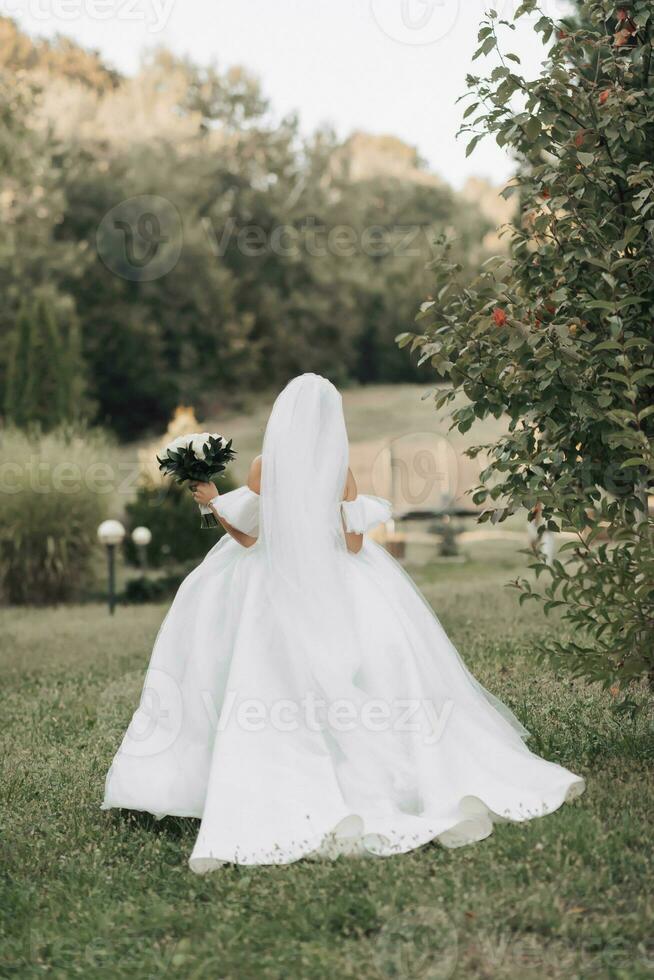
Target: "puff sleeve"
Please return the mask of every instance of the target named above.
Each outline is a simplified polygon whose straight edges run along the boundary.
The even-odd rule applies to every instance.
[[[211,500],[210,505],[219,516],[236,529],[251,536],[257,536],[259,529],[259,512],[260,500],[259,495],[246,486],[242,486],[232,491],[217,496]]]
[[[364,533],[371,530],[375,527],[390,520],[392,515],[392,504],[386,499],[370,495],[360,495],[353,501],[343,501],[341,505],[346,531],[353,533]]]

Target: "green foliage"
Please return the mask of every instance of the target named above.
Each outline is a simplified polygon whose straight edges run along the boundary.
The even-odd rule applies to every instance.
[[[12,349],[7,374],[4,409],[6,417],[19,426],[26,425],[32,413],[34,398],[33,384],[36,379],[31,369],[30,361],[32,346],[32,322],[27,307],[23,306],[19,312],[12,340]]]
[[[78,325],[68,303],[59,303],[62,310],[68,314],[69,323],[60,328],[53,297],[41,294],[32,303],[24,303],[18,314],[7,373],[7,382],[5,396],[5,413],[9,422],[24,427],[37,424],[45,431],[81,418],[84,408],[84,368],[81,356]]]
[[[186,576],[193,569],[189,568],[184,572],[173,572],[169,574],[156,576],[144,574],[127,580],[123,593],[118,599],[122,602],[132,604],[140,604],[167,601],[172,598]]]
[[[541,75],[529,80],[520,73],[518,56],[499,51],[498,29],[513,26],[491,13],[480,29],[478,56],[498,52],[499,63],[488,78],[469,77],[472,99],[462,131],[472,134],[471,148],[487,133],[516,156],[520,170],[504,193],[520,195],[520,219],[510,231],[511,256],[489,260],[472,283],[463,280],[448,241],[442,240],[434,301],[424,304],[419,318],[424,333],[397,338],[454,383],[437,404],[449,404],[461,390],[469,400],[452,411],[452,424],[465,433],[477,418],[508,416],[509,433],[485,449],[489,459],[474,500],[492,504],[481,519],[500,521],[523,506],[532,513],[541,501],[545,527],[573,535],[552,568],[539,561],[532,566],[541,582],[517,581],[523,600],[541,599],[547,612],[557,606],[574,629],[572,637],[548,645],[549,656],[576,675],[624,685],[645,674],[654,680],[654,527],[647,508],[654,475],[654,276],[654,78],[652,74],[654,15],[649,1],[625,5],[591,2],[579,3],[580,20],[558,25],[544,15],[535,24],[545,43],[553,41]],[[518,8],[517,17],[536,9],[529,1]]]
[[[101,92],[115,87],[119,81],[118,74],[104,65],[96,51],[83,49],[69,39],[58,34],[50,41],[43,39],[33,41],[20,32],[12,18],[0,17],[0,46],[4,66],[21,80],[27,72],[36,70],[41,76],[47,73],[56,74],[95,91]]]
[[[210,434],[202,447],[203,457],[199,459],[192,445],[180,445],[173,449],[169,448],[165,450],[162,457],[157,457],[160,471],[166,475],[171,476],[177,483],[192,482],[208,482],[225,471],[226,467],[236,457],[236,451],[232,449],[232,440],[225,442],[221,436]]]
[[[442,227],[455,226],[460,233],[460,260],[479,252],[488,224],[474,207],[427,177],[417,161],[407,161],[407,178],[352,175],[352,146],[325,129],[305,139],[295,118],[273,119],[257,80],[241,69],[200,68],[161,49],[145,61],[137,79],[120,78],[103,69],[97,58],[61,43],[34,44],[9,21],[0,19],[0,161],[3,165],[0,218],[7,233],[0,254],[0,288],[6,300],[0,312],[0,338],[14,329],[24,297],[47,287],[74,304],[82,329],[82,345],[96,421],[128,439],[162,428],[178,403],[191,403],[208,416],[220,405],[238,402],[247,390],[282,386],[293,374],[316,370],[338,383],[418,380],[421,372],[395,349],[393,338],[411,319],[417,303],[430,285],[425,265],[432,257],[430,243]],[[182,251],[166,274],[147,282],[148,267],[126,269],[125,244],[120,235],[97,236],[108,214],[119,205],[130,227],[138,226],[140,194],[166,201],[178,213],[181,227],[159,248]],[[147,120],[161,120],[157,129],[144,132],[124,114],[134,87]],[[85,126],[74,134],[65,123],[78,99]],[[45,88],[55,79],[44,108],[40,89],[28,80],[39,77]],[[97,125],[88,120],[89,90],[97,101]],[[53,111],[54,91],[63,91],[66,110]],[[52,129],[34,123],[35,115],[51,112]],[[6,377],[4,346],[0,344],[0,386]],[[364,136],[353,152],[371,153]],[[62,69],[64,49],[71,71]]]
[[[0,594],[4,600],[18,604],[41,604],[68,601],[76,596],[87,581],[97,546],[96,535],[98,525],[107,515],[107,495],[99,492],[92,475],[94,467],[106,464],[107,440],[100,434],[59,430],[44,435],[9,429],[1,432],[0,439],[3,467],[2,491],[0,495]]]
[[[12,56],[21,50],[14,35],[8,39],[3,36],[7,21],[0,17],[0,221],[3,231],[0,253],[0,292],[3,298],[0,311],[0,390],[6,378],[7,358],[11,345],[6,342],[16,326],[19,311],[42,291],[62,305],[73,302],[66,282],[76,282],[84,273],[87,248],[83,243],[66,240],[60,233],[66,206],[66,183],[76,176],[69,170],[70,153],[55,140],[49,127],[34,124],[33,116],[41,94],[33,76],[13,68]],[[0,391],[0,403],[4,403],[4,391]]]
[[[173,564],[187,563],[204,557],[208,550],[225,533],[221,525],[213,531],[201,527],[199,511],[188,490],[175,483],[171,482],[162,487],[140,487],[134,500],[125,507],[128,531],[124,547],[127,560],[134,565],[140,564],[138,552],[129,535],[136,526],[146,526],[152,531],[152,540],[147,550],[148,564],[155,568]],[[223,475],[218,484],[221,494],[234,488],[229,475]]]
[[[445,225],[468,226],[460,251],[479,243],[487,224],[440,187],[421,188],[398,180],[369,179],[356,182],[331,176],[332,158],[340,148],[329,133],[303,144],[294,119],[280,125],[250,127],[219,148],[201,136],[190,148],[133,146],[105,172],[103,160],[85,168],[69,189],[69,214],[61,233],[90,241],[105,213],[119,201],[141,192],[146,174],[149,191],[171,201],[184,219],[184,242],[179,260],[166,276],[151,283],[126,282],[109,273],[98,256],[73,290],[85,329],[86,354],[102,419],[127,439],[168,419],[174,405],[188,400],[209,414],[214,399],[231,400],[245,389],[283,385],[292,376],[307,370],[322,373],[341,385],[353,381],[415,380],[420,373],[394,350],[393,337],[409,320],[428,281],[425,269],[435,231]],[[368,244],[371,229],[378,229],[376,243]]]

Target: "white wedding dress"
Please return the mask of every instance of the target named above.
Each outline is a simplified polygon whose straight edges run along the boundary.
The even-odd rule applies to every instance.
[[[291,382],[275,402],[264,439],[261,497],[244,487],[215,499],[216,510],[233,526],[257,537],[256,545],[246,549],[227,534],[183,582],[156,639],[140,702],[107,776],[104,806],[199,818],[202,822],[189,864],[199,874],[231,861],[243,864],[288,863],[304,857],[345,854],[388,855],[405,852],[435,839],[452,848],[486,838],[497,821],[522,821],[551,812],[584,790],[582,778],[531,753],[523,741],[527,732],[507,708],[481,687],[467,670],[432,611],[401,567],[377,544],[366,538],[359,554],[348,553],[342,528],[361,532],[391,516],[388,502],[364,496],[342,504],[348,464],[348,445],[340,395],[328,380],[305,374]]]

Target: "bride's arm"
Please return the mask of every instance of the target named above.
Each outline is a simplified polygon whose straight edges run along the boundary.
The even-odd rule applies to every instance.
[[[349,532],[346,530],[344,516],[343,519],[343,527],[348,551],[355,554],[359,553],[363,545],[363,534],[354,532]],[[349,468],[343,501],[352,501],[356,499],[358,492],[356,481],[350,469]]]
[[[199,483],[193,495],[197,502],[211,507],[223,527],[238,543],[247,548],[251,547],[257,542],[257,537],[248,534],[235,528],[216,511],[211,502],[219,495],[214,483]],[[252,463],[249,471],[247,485],[254,493],[259,494],[261,486],[261,457],[259,456]]]

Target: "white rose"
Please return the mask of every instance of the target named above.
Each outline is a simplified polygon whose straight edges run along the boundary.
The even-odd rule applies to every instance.
[[[197,459],[204,459],[204,447],[208,442],[209,438],[213,437],[215,434],[208,432],[203,432],[195,435],[189,444]]]
[[[168,452],[174,452],[187,447],[198,434],[192,433],[179,436],[174,439],[166,446],[165,451]]]

